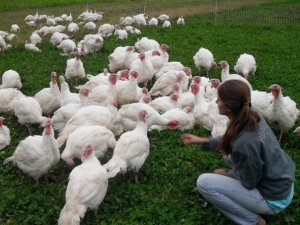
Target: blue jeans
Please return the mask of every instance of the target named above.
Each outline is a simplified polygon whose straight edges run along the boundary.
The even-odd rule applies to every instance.
[[[204,198],[212,204],[223,214],[235,223],[243,225],[253,225],[257,223],[260,217],[259,214],[274,214],[273,210],[269,208],[264,199],[257,189],[248,190],[241,185],[240,181],[227,176],[216,174],[210,173],[206,173],[200,175],[197,180],[197,188]]]

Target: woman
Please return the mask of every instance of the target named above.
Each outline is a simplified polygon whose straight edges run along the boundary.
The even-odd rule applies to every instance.
[[[203,150],[216,150],[224,154],[224,159],[230,163],[231,170],[217,169],[210,173],[205,173],[200,175],[197,181],[197,187],[200,193],[222,213],[237,224],[247,225],[252,224],[265,225],[266,221],[259,214],[269,215],[280,212],[290,204],[294,193],[294,189],[293,185],[295,173],[295,167],[294,163],[291,159],[281,148],[274,134],[263,118],[259,117],[257,113],[251,110],[251,96],[250,91],[247,85],[241,81],[237,80],[229,80],[221,84],[218,90],[218,97],[216,102],[220,113],[229,117],[229,122],[228,127],[224,135],[219,139],[200,137],[190,134],[183,134],[181,138],[185,144],[202,144]]]

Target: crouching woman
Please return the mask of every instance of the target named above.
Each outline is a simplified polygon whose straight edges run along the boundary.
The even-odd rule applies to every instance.
[[[270,215],[281,212],[284,209],[291,203],[293,197],[294,191],[295,165],[291,158],[283,151],[271,129],[262,117],[255,112],[251,110],[251,94],[249,88],[244,82],[237,80],[228,80],[219,87],[217,102],[219,113],[229,117],[229,123],[225,134],[219,139],[200,137],[190,134],[183,134],[181,138],[185,144],[202,144],[203,150],[214,150],[220,152],[224,155],[224,159],[230,164],[231,169],[217,169],[210,173],[205,173],[200,175],[197,181],[197,188],[204,198],[212,204],[223,214],[235,223],[243,225],[265,225],[266,222],[262,215]]]

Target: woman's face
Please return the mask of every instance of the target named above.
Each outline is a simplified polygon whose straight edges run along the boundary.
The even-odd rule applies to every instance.
[[[230,112],[226,106],[220,98],[218,97],[216,101],[216,103],[218,107],[219,112],[222,116],[223,115],[229,116],[229,112]]]

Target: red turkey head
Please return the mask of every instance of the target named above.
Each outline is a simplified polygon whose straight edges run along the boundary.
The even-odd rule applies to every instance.
[[[170,47],[166,44],[161,44],[160,48],[161,48],[162,51],[166,52],[169,48]]]
[[[195,95],[197,95],[199,91],[199,85],[195,83],[191,85],[191,92]]]
[[[174,83],[172,87],[173,93],[178,93],[180,89],[180,88],[179,84],[175,83],[175,85]]]
[[[89,157],[91,154],[92,156],[93,150],[93,146],[91,144],[87,144],[84,148],[84,150],[82,154],[82,161],[83,161]]]
[[[143,96],[142,98],[142,102],[146,104],[149,104],[151,102],[151,98],[148,96]]]
[[[129,74],[129,70],[122,70],[120,73],[120,80],[126,80],[128,78]]]
[[[118,107],[117,102],[116,100],[112,100],[111,105],[116,108]]]
[[[142,88],[142,93],[146,95],[149,93],[147,88],[145,87]]]
[[[179,83],[181,82],[183,78],[183,74],[177,71],[176,74],[176,82]]]
[[[134,78],[135,80],[137,78],[138,74],[136,71],[130,71],[130,76]]]
[[[143,52],[139,54],[139,57],[142,62],[145,58],[145,53]]]
[[[52,125],[51,118],[49,118],[47,117],[44,121],[43,127],[44,125],[45,133],[46,135],[50,135],[52,133],[51,130]]]
[[[216,88],[217,89],[220,85],[220,80],[218,79],[211,79],[211,86],[212,88]]]
[[[52,84],[56,84],[56,75],[57,77],[56,72],[52,72],[51,75],[51,80]]]
[[[183,110],[185,111],[183,112],[189,113],[193,112],[193,108],[190,106],[186,106]]]
[[[80,60],[80,54],[81,53],[77,52],[75,58],[76,56],[76,60]]]
[[[201,76],[194,76],[193,81],[194,83],[199,84],[200,84],[201,80]]]
[[[224,69],[228,67],[228,65],[227,61],[222,61],[219,63],[222,69]]]
[[[87,88],[82,88],[79,93],[80,94],[86,97],[88,97],[88,96],[91,91]]]
[[[130,52],[135,50],[134,46],[128,46],[126,49],[126,51]]]
[[[213,69],[218,67],[216,62],[214,60],[211,64],[211,68],[213,68]]]
[[[272,94],[275,98],[279,98],[278,97],[281,91],[281,89],[280,85],[276,84],[274,84],[270,86],[269,89],[271,90]]]
[[[179,97],[177,94],[172,94],[170,97],[172,101],[177,102]]]
[[[153,50],[152,52],[152,56],[160,56],[161,55],[159,51],[157,50]]]
[[[177,120],[170,120],[167,125],[169,127],[167,128],[173,129],[177,128],[179,126],[180,122]]]
[[[113,85],[115,85],[117,81],[118,76],[116,75],[118,74],[112,74],[110,75],[109,76],[109,82]]]
[[[191,73],[191,69],[188,67],[184,67],[183,70],[188,77]]]
[[[61,75],[59,76],[60,82],[60,83],[64,83],[65,81],[65,79],[63,75]]]
[[[146,117],[148,114],[146,110],[141,110],[139,113],[139,121],[141,121],[145,123],[146,123]]]

